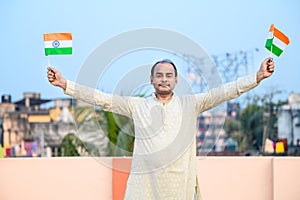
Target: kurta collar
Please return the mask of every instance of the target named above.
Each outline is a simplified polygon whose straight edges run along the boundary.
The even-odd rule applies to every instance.
[[[161,103],[162,103],[156,96],[154,91],[152,94],[153,99],[158,102]],[[175,99],[176,95],[174,92],[172,96],[166,103],[167,104]]]

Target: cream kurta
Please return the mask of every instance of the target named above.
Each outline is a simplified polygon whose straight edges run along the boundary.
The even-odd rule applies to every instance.
[[[202,112],[216,106],[225,101],[235,98],[244,93],[257,86],[256,77],[256,73],[216,88],[212,89],[208,92],[180,97],[174,95],[168,103],[162,104],[154,95],[148,99],[137,97],[125,97],[104,93],[98,90],[79,85],[71,81],[67,81],[67,88],[64,93],[92,104],[102,106],[104,110],[128,116],[133,119],[135,127],[135,139],[131,170],[124,199],[133,200],[163,200],[167,199],[174,200],[190,200],[194,199],[195,190],[197,193],[197,199],[201,199],[199,190],[195,189],[197,185],[196,147],[197,117]]]

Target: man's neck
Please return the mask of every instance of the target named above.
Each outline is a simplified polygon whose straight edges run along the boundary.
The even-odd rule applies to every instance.
[[[165,103],[169,102],[173,95],[173,93],[162,94],[160,93],[155,93],[156,98],[164,104],[167,104]]]

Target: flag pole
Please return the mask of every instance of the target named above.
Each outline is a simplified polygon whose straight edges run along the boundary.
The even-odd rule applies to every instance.
[[[272,49],[273,45],[271,45],[269,55],[269,57],[272,57]]]
[[[271,34],[272,32],[272,43],[270,49],[269,57],[272,57],[273,41],[274,37],[274,29],[273,27],[272,29]],[[273,25],[274,28],[274,26],[273,24],[272,23],[271,27]]]
[[[47,56],[48,67],[51,67],[50,62],[49,56]]]

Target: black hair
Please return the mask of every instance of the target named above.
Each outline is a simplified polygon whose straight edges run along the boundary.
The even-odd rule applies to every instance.
[[[175,65],[171,60],[167,59],[163,59],[163,60],[158,61],[152,66],[151,71],[151,76],[155,75],[154,74],[154,70],[157,65],[161,63],[168,63],[172,65],[174,69],[175,73],[175,77],[177,77],[177,69]]]

